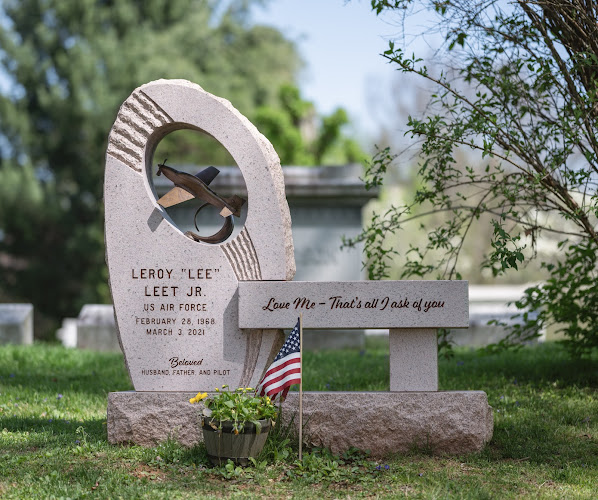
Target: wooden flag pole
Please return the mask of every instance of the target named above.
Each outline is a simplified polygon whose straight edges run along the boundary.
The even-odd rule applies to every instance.
[[[302,401],[303,395],[302,385],[303,377],[303,369],[302,365],[303,359],[303,330],[302,313],[300,313],[299,322],[300,349],[300,373],[299,396],[299,460],[302,461],[302,453],[303,417],[302,413],[303,407]]]

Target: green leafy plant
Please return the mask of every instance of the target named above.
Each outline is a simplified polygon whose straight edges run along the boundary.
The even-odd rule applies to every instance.
[[[391,42],[382,56],[399,70],[427,82],[435,88],[423,116],[409,116],[407,124],[411,138],[421,142],[418,185],[412,201],[375,214],[362,234],[344,244],[351,246],[362,241],[371,279],[387,278],[400,255],[403,280],[432,274],[445,279],[461,279],[464,241],[479,238],[480,221],[494,228],[482,265],[494,278],[513,271],[520,272],[531,260],[540,259],[544,282],[529,288],[517,305],[521,310],[520,321],[502,345],[511,346],[539,336],[551,324],[564,334],[567,346],[574,355],[589,355],[598,348],[598,298],[596,253],[598,249],[598,95],[598,46],[595,41],[598,18],[598,3],[578,0],[558,0],[547,2],[480,0],[457,0],[450,2],[402,0],[371,0],[375,13],[403,17],[405,27],[409,27],[408,16],[425,9],[434,19],[429,26],[446,40],[439,52],[443,60],[430,63],[403,47],[399,39]],[[427,242],[403,248],[392,246],[391,236],[412,223],[427,223]],[[376,155],[367,169],[367,186],[379,186],[394,157],[385,149]]]
[[[208,397],[207,393],[199,393],[188,401],[193,404],[205,399],[204,417],[208,418],[208,424],[214,429],[222,429],[223,422],[232,422],[234,434],[243,433],[247,422],[255,425],[257,433],[261,432],[261,420],[269,419],[275,422],[277,415],[277,410],[268,396],[256,396],[253,388],[238,388],[234,390],[228,390],[228,385],[223,385],[222,389],[216,388],[216,394]]]
[[[215,469],[215,474],[219,475],[225,479],[238,479],[242,477],[247,475],[251,476],[252,474],[241,466],[236,465],[233,461],[229,459],[226,464],[219,468]]]
[[[368,453],[352,447],[340,456],[333,454],[329,449],[316,447],[304,455],[302,459],[294,461],[291,468],[286,471],[287,478],[314,483],[325,482],[362,482],[368,482],[381,473],[389,470],[389,465],[377,465],[369,459]]]

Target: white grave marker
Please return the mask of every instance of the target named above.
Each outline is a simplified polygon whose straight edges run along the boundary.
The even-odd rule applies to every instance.
[[[0,344],[33,344],[34,335],[33,334],[33,304],[0,304]]]
[[[102,351],[121,351],[118,339],[116,329],[113,306],[104,304],[88,304],[83,306],[77,319],[76,326],[75,341],[78,348]]]

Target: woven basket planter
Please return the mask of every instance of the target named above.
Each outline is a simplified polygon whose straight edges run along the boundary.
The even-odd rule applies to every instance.
[[[210,461],[215,465],[221,465],[226,463],[228,459],[239,465],[248,465],[250,457],[256,458],[263,448],[271,427],[271,421],[268,419],[259,421],[261,425],[261,432],[257,434],[257,429],[255,425],[246,421],[243,431],[235,435],[232,421],[226,421],[222,422],[222,429],[214,429],[209,425],[210,417],[203,417],[202,422],[202,426],[204,441]]]

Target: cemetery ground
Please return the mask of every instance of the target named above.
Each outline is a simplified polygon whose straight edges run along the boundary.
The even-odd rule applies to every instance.
[[[229,496],[256,498],[358,498],[362,497],[473,498],[598,498],[598,355],[588,360],[571,360],[558,344],[546,344],[507,353],[480,356],[478,352],[459,348],[453,359],[441,359],[439,366],[440,390],[485,390],[494,412],[494,438],[482,453],[463,456],[434,456],[424,447],[379,462],[356,450],[337,458],[322,450],[307,450],[302,463],[297,461],[297,442],[279,427],[255,466],[210,468],[202,445],[188,450],[171,441],[150,449],[134,446],[112,446],[107,442],[106,427],[107,392],[131,389],[122,355],[69,349],[45,344],[30,346],[1,346],[0,356],[0,498],[204,498]],[[324,351],[304,354],[304,390],[388,390],[388,346],[381,339],[370,338],[365,350]],[[371,433],[378,432],[373,421]]]

